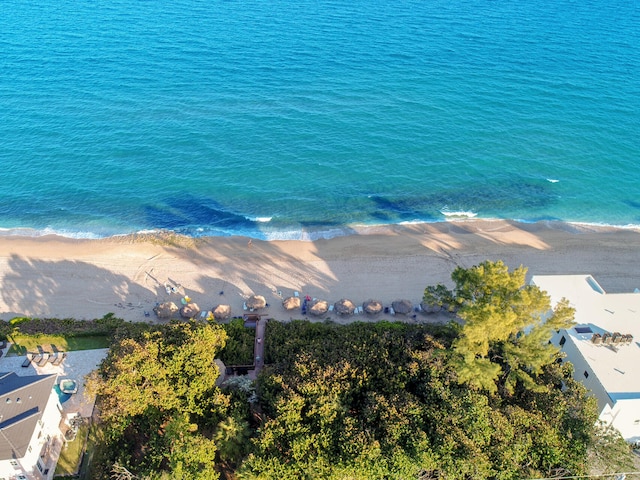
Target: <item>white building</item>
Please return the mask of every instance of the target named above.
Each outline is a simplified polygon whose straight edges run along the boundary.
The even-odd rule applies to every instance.
[[[0,480],[11,480],[52,479],[63,441],[59,427],[61,419],[61,408],[54,387],[57,375],[39,375],[19,376],[12,372],[0,373]]]
[[[531,282],[549,294],[552,306],[565,297],[575,309],[575,325],[567,330],[560,330],[552,339],[552,343],[559,345],[575,368],[574,377],[585,385],[597,399],[601,419],[617,429],[628,442],[640,442],[640,293],[607,294],[591,275],[556,275],[550,276],[534,276]]]

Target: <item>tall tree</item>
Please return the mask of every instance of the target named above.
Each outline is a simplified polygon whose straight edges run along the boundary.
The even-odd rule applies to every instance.
[[[468,269],[457,267],[451,275],[456,287],[452,294],[458,307],[457,315],[462,321],[459,336],[453,343],[452,365],[456,368],[460,382],[493,392],[500,386],[511,393],[518,382],[531,389],[538,388],[532,376],[539,374],[543,366],[552,361],[558,349],[548,343],[552,331],[567,327],[573,319],[573,310],[564,299],[555,308],[551,308],[549,296],[536,286],[526,284],[526,269],[522,266],[510,272],[503,262],[486,261]]]

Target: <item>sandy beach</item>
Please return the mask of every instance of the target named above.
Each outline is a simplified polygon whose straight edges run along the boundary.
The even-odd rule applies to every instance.
[[[331,304],[342,298],[349,298],[357,305],[372,297],[386,305],[402,297],[419,304],[425,287],[440,282],[450,285],[450,274],[456,266],[469,267],[485,260],[502,260],[511,267],[526,266],[530,275],[591,273],[607,292],[631,291],[640,286],[640,234],[637,230],[574,225],[557,222],[526,224],[504,221],[469,220],[465,221],[363,228],[353,235],[315,241],[262,241],[240,237],[187,238],[170,235],[135,235],[97,240],[78,240],[52,236],[34,237],[0,236],[0,274],[2,289],[0,300],[0,318],[7,320],[17,316],[93,319],[111,313],[130,321],[157,321],[151,309],[158,303],[171,300],[178,304],[186,294],[204,311],[221,304],[231,305],[233,315],[242,315],[244,299],[253,294],[264,295],[270,306],[261,312],[280,321],[303,317],[299,311],[291,313],[284,310],[280,301],[295,292],[326,300]],[[347,321],[364,317],[337,318],[334,314],[328,314],[336,321]],[[177,292],[167,293],[165,284],[176,286]],[[392,318],[381,314],[377,319]]]

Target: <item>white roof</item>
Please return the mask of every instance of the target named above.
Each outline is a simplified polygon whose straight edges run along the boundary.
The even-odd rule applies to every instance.
[[[613,401],[625,398],[640,398],[640,293],[625,293],[607,294],[591,275],[555,275],[553,276],[533,276],[532,282],[550,295],[553,306],[563,297],[568,299],[575,312],[575,325],[567,333]],[[633,334],[633,341],[629,344],[615,347],[593,344],[591,340],[594,333],[607,333]],[[581,334],[576,328],[591,330]]]

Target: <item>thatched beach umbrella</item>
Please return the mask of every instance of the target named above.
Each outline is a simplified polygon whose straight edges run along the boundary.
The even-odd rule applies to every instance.
[[[354,313],[356,307],[351,300],[346,299],[342,299],[334,304],[334,310],[337,314],[342,315],[350,315]]]
[[[228,319],[231,315],[231,307],[228,305],[218,304],[213,310],[213,315],[215,319],[222,319],[220,320]]]
[[[246,300],[246,305],[248,309],[253,310],[264,308],[266,305],[266,300],[264,296],[258,295],[253,295]]]
[[[376,314],[380,313],[383,309],[383,306],[381,302],[377,300],[369,299],[363,303],[363,309],[366,313],[371,314]]]
[[[184,318],[189,318],[187,319],[193,318],[199,314],[200,310],[197,304],[195,303],[189,303],[185,305],[180,309],[180,315]]]
[[[171,302],[165,302],[154,307],[153,310],[157,317],[161,319],[167,319],[171,318],[174,314],[178,312],[178,307],[175,303]]]
[[[282,304],[285,310],[292,310],[299,309],[301,306],[301,302],[299,297],[292,296],[287,298],[283,300]]]
[[[408,314],[413,311],[413,306],[410,300],[402,299],[398,300],[392,302],[392,307],[395,312],[399,314]]]
[[[315,300],[311,305],[309,309],[310,314],[318,316],[324,314],[328,311],[328,302],[324,300]]]
[[[442,308],[443,307],[439,304],[434,302],[428,302],[421,301],[420,306],[423,312],[428,313],[435,313],[439,312]]]

